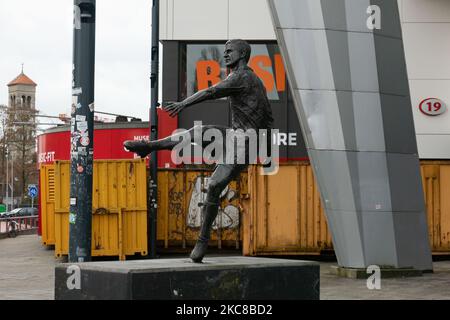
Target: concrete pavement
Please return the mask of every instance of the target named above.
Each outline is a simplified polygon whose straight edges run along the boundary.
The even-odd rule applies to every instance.
[[[15,238],[0,239],[0,300],[11,299],[54,299],[54,267],[58,262],[53,255],[53,251],[47,249],[41,245],[40,238],[36,235],[22,235]],[[360,280],[340,278],[330,273],[330,268],[337,263],[320,262],[321,268],[320,291],[322,300],[371,299],[391,300],[408,299],[450,299],[450,261],[434,262],[434,273],[426,274],[421,277],[390,279],[381,279],[381,290],[368,290],[366,284],[366,280]]]
[[[338,277],[330,273],[331,266],[338,264],[334,263],[321,263],[321,300],[414,300],[419,299],[432,300],[437,299],[442,300],[446,300],[450,299],[450,261],[433,262],[434,273],[424,273],[422,277],[397,278],[381,279],[381,290],[374,289],[370,291],[367,287],[367,280],[361,279],[350,279]]]
[[[0,239],[0,300],[20,300],[24,299],[31,300],[46,300],[53,299],[54,285],[54,268],[56,262],[53,255],[53,251],[48,250],[41,245],[40,238],[36,235],[21,235],[14,238],[10,238]]]

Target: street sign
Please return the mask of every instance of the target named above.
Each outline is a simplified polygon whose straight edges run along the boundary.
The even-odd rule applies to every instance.
[[[33,184],[29,184],[31,185],[28,185],[28,195],[32,198],[33,198],[37,197],[38,191],[37,186]]]

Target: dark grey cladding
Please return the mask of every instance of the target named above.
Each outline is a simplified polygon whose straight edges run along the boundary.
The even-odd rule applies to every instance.
[[[416,142],[397,0],[268,0],[276,35],[285,63],[298,115],[321,194],[339,263],[343,267],[366,267],[372,264],[397,267],[412,267],[422,270],[431,270],[432,266]],[[379,7],[381,15],[381,29],[368,28],[368,19]]]

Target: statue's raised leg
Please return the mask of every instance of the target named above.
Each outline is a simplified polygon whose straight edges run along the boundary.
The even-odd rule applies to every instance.
[[[212,175],[209,183],[206,202],[204,203],[202,212],[203,220],[198,240],[190,256],[193,262],[200,263],[206,253],[211,231],[212,225],[218,213],[219,202],[220,200],[220,195],[225,188],[242,170],[246,168],[246,165],[223,164],[219,164],[216,168]]]
[[[209,125],[203,126],[195,126],[188,130],[174,134],[165,138],[154,141],[140,140],[129,140],[124,142],[124,146],[125,150],[129,152],[133,152],[137,154],[142,158],[143,158],[150,154],[151,152],[161,150],[171,150],[180,143],[185,143],[194,142],[194,135],[196,131],[201,131],[202,136],[205,131],[209,129],[219,129],[225,134],[226,127],[221,126]],[[190,137],[187,139],[182,139],[181,137],[186,135]],[[209,145],[210,141],[204,142],[202,139],[202,147],[204,143]]]

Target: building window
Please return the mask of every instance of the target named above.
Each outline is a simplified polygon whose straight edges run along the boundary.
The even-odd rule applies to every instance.
[[[190,96],[196,92],[207,88],[219,82],[227,76],[227,69],[223,60],[224,44],[205,43],[201,44],[195,43],[186,43],[182,45],[181,54],[182,59],[181,95],[183,99]],[[252,54],[249,61],[249,65],[259,77],[265,85],[269,99],[277,101],[284,99],[286,88],[286,76],[284,67],[280,52],[277,44],[251,44]]]
[[[27,108],[31,108],[31,96],[28,96],[27,99],[27,105],[26,103],[27,107]]]

